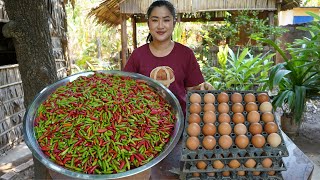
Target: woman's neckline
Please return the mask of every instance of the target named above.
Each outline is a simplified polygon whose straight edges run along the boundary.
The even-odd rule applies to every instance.
[[[161,58],[169,56],[173,51],[176,44],[174,41],[171,41],[171,42],[168,48],[162,51],[163,52],[159,51],[156,51],[158,50],[154,48],[150,42],[148,45],[149,52],[154,56],[154,57]]]

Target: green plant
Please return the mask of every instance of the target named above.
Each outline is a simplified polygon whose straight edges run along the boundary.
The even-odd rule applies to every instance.
[[[219,46],[218,59],[219,67],[210,67],[204,68],[205,75],[206,81],[212,84],[215,89],[224,90],[254,90],[257,85],[259,90],[265,90],[263,85],[268,79],[268,72],[271,67],[273,63],[271,59],[274,54],[267,53],[263,55],[259,54],[255,56],[251,54],[248,48],[244,48],[241,53],[239,48],[236,55],[227,45],[225,48]]]
[[[283,58],[285,62],[275,65],[271,70],[268,85],[270,89],[278,88],[278,92],[273,99],[273,104],[274,108],[280,107],[287,113],[292,113],[296,123],[300,125],[303,112],[305,110],[306,102],[306,98],[310,92],[319,92],[320,88],[319,84],[320,84],[319,66],[320,60],[319,55],[320,51],[319,47],[320,43],[319,38],[320,27],[318,22],[313,22],[306,28],[300,28],[310,32],[311,38],[296,39],[292,44],[288,44],[287,50],[291,58],[287,57],[284,51],[274,42],[268,39],[257,38],[257,40],[270,44],[276,49]],[[309,12],[315,19],[320,20],[319,16]]]
[[[248,35],[248,41],[242,45],[246,47],[251,47],[252,43],[251,39],[254,37],[267,38],[271,36],[275,36],[276,37],[281,35],[287,30],[278,26],[273,26],[268,23],[268,18],[263,19],[259,17],[259,11],[238,11],[238,14],[234,14],[226,13],[224,20],[224,22],[210,26],[204,28],[202,31],[204,39],[204,45],[212,46],[213,45],[218,45],[222,42],[227,42],[231,47],[239,43],[240,37],[239,35],[242,30]],[[259,42],[254,45],[259,47],[263,45]]]

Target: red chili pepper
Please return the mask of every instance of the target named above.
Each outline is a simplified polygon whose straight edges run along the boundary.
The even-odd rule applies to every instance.
[[[123,159],[120,163],[119,168],[119,170],[122,170],[125,164],[125,161]]]
[[[97,132],[99,133],[103,133],[107,131],[109,129],[98,129]]]
[[[43,146],[42,145],[41,150],[46,151],[52,150],[50,149],[52,148],[45,146]]]

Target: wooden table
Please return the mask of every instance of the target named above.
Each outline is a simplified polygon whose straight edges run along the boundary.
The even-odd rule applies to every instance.
[[[311,179],[312,174],[314,166],[312,161],[297,147],[285,133],[282,133],[283,137],[289,153],[289,156],[282,159],[288,171],[283,171],[282,174],[284,180],[304,180]],[[182,170],[183,163],[180,162],[182,142],[181,144],[181,140],[179,143],[167,157],[152,168],[151,175],[152,180],[164,179],[162,180],[169,179],[179,179],[179,175],[172,172],[179,173],[179,165]]]

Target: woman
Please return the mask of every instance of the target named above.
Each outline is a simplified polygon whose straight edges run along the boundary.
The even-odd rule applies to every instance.
[[[172,41],[172,35],[176,21],[176,15],[174,6],[170,2],[163,0],[159,0],[152,3],[148,9],[147,13],[149,32],[147,39],[147,44],[144,45],[134,50],[127,63],[123,71],[125,71],[138,73],[152,78],[160,82],[170,89],[179,101],[185,115],[186,103],[186,98],[187,90],[213,89],[211,85],[207,83],[204,83],[204,79],[196,59],[192,50],[189,48],[179,43]]]

